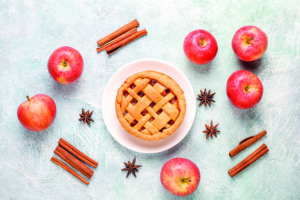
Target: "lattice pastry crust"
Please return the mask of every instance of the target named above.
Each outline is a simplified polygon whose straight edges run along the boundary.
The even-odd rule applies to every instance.
[[[125,130],[131,134],[141,139],[150,141],[164,139],[176,131],[184,120],[186,109],[186,102],[183,91],[177,83],[170,77],[162,73],[154,71],[143,71],[130,76],[121,86],[118,91],[115,104],[117,117]]]

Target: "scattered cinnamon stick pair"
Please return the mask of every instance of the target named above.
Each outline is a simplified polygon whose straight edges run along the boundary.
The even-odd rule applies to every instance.
[[[94,173],[91,169],[84,164],[84,163],[88,164],[93,167],[96,168],[98,164],[99,163],[90,158],[72,145],[63,139],[61,138],[58,143],[59,144],[55,150],[54,153],[64,160],[66,162],[71,166],[77,170],[82,174],[88,178],[90,179]],[[73,175],[87,185],[90,183],[86,180],[67,165],[58,159],[52,156],[51,161],[58,165]]]
[[[242,171],[253,163],[258,159],[268,152],[269,150],[265,144],[264,144],[261,146],[251,154],[238,164],[234,167],[228,171],[229,175],[232,177],[233,177]],[[237,147],[230,151],[229,156],[232,157],[234,156],[254,143],[260,139],[268,133],[265,130],[260,133],[254,136],[249,137],[242,140]]]
[[[140,31],[137,30],[137,28],[140,24],[136,19],[122,27],[105,37],[97,41],[99,48],[97,48],[97,52],[104,50],[106,51],[108,55],[110,55],[120,49],[126,45],[142,36],[147,34],[146,28]]]

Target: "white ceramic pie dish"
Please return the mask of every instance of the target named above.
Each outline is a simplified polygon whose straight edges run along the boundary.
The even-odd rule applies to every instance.
[[[188,133],[193,123],[196,112],[196,98],[192,86],[184,74],[170,64],[162,61],[151,59],[144,59],[142,60],[138,60],[125,65],[121,68],[111,77],[104,90],[102,101],[102,111],[103,119],[108,131],[113,137],[117,141],[122,145],[131,150],[142,153],[156,153],[164,151],[178,144]],[[145,141],[138,138],[125,131],[117,118],[115,108],[115,101],[118,89],[128,77],[138,72],[152,70],[164,73],[174,79],[180,86],[184,92],[186,100],[186,115],[180,127],[170,136],[164,139],[157,141]]]

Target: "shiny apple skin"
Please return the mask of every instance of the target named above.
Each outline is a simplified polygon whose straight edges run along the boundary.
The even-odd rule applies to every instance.
[[[199,184],[200,180],[200,172],[196,164],[189,160],[184,158],[174,158],[166,162],[162,168],[160,178],[162,184],[165,189],[171,193],[177,196],[186,196],[192,194],[197,188]],[[182,182],[184,178],[188,178],[190,181],[186,182]]]
[[[65,46],[64,46],[55,50],[51,55],[48,61],[48,70],[53,79],[59,83],[64,84],[69,84],[73,83],[79,79],[83,71],[84,63],[83,59],[80,53],[75,49],[71,47]]]
[[[191,62],[201,65],[206,64],[212,61],[215,57],[217,53],[218,49],[217,41],[216,40],[212,34],[207,31],[200,29],[191,32],[185,37],[183,48],[184,48],[184,52],[187,57]]]
[[[240,59],[244,61],[253,61],[257,60],[262,57],[265,52],[267,49],[268,43],[268,39],[266,33],[257,27],[253,26],[245,26],[241,28],[234,34],[232,41],[232,46],[233,50],[238,57]]]
[[[56,116],[56,105],[52,98],[44,94],[38,94],[29,99],[31,100],[30,101],[28,100],[22,103],[18,108],[17,115],[20,122],[23,126],[29,130],[37,132],[42,131],[48,128],[53,122]]]
[[[229,78],[227,82],[227,87],[226,89],[228,97],[231,103],[236,107],[240,109],[248,109],[253,107],[257,105],[260,101],[263,95],[263,86],[259,78],[254,74],[248,71],[244,70],[241,70],[234,72]]]

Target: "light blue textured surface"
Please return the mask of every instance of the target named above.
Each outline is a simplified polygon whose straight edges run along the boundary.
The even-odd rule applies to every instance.
[[[178,1],[174,0],[158,1],[122,0],[106,1],[46,1],[21,0],[14,1],[2,0],[0,4],[0,118],[0,199],[177,199],[161,186],[159,178],[161,168],[165,162],[174,157],[184,157],[196,162],[201,172],[201,180],[197,191],[189,197],[179,199],[299,199],[300,193],[299,123],[300,117],[299,111],[300,23],[299,4],[296,0],[284,1],[262,0],[244,1],[238,0],[222,1],[212,0],[200,1],[194,0]],[[165,152],[157,154],[141,154],[128,150],[117,143],[108,133],[103,123],[101,111],[101,102],[104,86],[115,71],[128,62],[148,57],[170,62],[179,68],[190,80],[196,93],[201,89],[208,88],[215,92],[216,103],[210,108],[198,107],[195,122],[188,136],[177,146]],[[64,138],[100,163],[89,185],[85,185],[50,161],[60,136]],[[227,79],[235,70],[246,69],[253,72],[259,76],[264,86],[264,95],[259,105],[249,110],[238,110],[229,103],[225,90]],[[46,131],[39,133],[33,133],[23,128],[18,121],[16,111],[27,95],[33,96],[38,93],[43,93],[52,97],[57,104],[57,116],[52,126]],[[82,54],[85,64],[83,75],[79,81],[71,85],[60,85],[51,78],[47,70],[47,62],[50,55],[56,48],[66,45],[74,47]],[[269,40],[269,47],[263,58],[251,65],[238,61],[231,48],[231,40],[235,31],[243,25],[256,25],[267,33]],[[183,54],[182,43],[187,33],[198,28],[208,30],[216,37],[219,48],[218,54],[213,62],[205,66],[198,66],[190,63]],[[134,18],[139,20],[141,27],[148,29],[148,35],[132,43],[111,56],[96,53],[96,41]],[[234,178],[230,178],[227,171],[260,146],[263,142],[271,149],[265,156]],[[267,136],[232,159],[227,154],[242,139],[259,132],[264,129],[268,131]],[[136,179],[132,176],[126,179],[126,173],[120,171],[124,166],[123,161],[132,160],[136,155],[138,164],[143,165]],[[90,128],[76,121],[82,107],[88,110],[94,110],[93,117],[95,121]],[[219,124],[220,133],[217,138],[205,140],[205,136],[202,131],[211,120]]]

